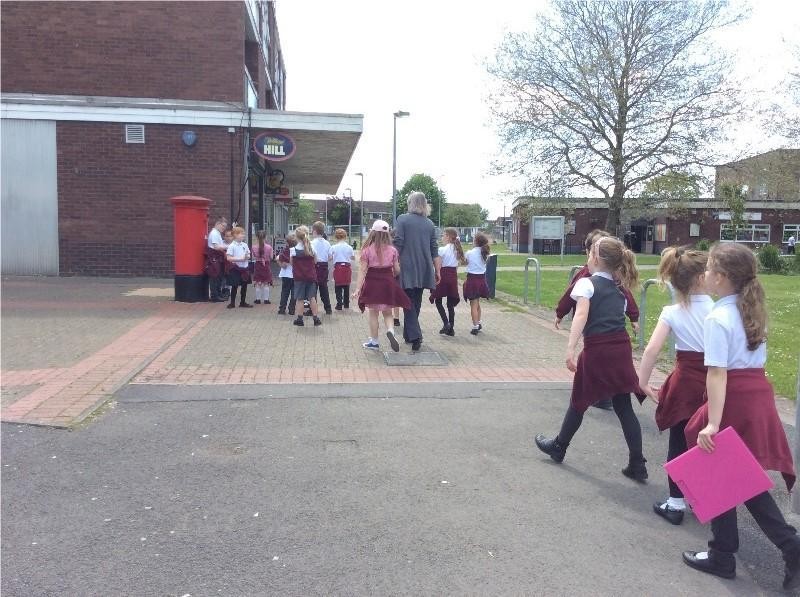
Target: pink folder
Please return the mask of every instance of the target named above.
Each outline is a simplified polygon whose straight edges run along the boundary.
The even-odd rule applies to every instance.
[[[696,447],[664,464],[667,473],[680,488],[698,520],[703,523],[743,503],[749,499],[774,487],[772,482],[740,437],[732,427],[728,427],[714,436],[715,450],[710,454]]]

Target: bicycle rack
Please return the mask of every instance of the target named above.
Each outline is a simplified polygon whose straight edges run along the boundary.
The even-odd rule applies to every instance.
[[[535,262],[536,274],[535,299],[535,305],[540,305],[541,277],[541,268],[539,260],[533,256],[526,259],[525,268],[524,288],[523,297],[523,302],[526,306],[528,303],[529,281],[529,267],[531,262]]]

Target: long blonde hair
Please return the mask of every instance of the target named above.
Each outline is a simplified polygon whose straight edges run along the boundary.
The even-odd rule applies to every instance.
[[[688,305],[690,292],[697,282],[699,277],[704,274],[708,259],[708,253],[696,249],[685,247],[668,247],[662,251],[658,274],[660,280],[664,282],[670,282],[679,295],[681,304]]]
[[[731,243],[719,243],[712,248],[709,255],[709,269],[726,276],[733,286],[737,294],[737,306],[741,316],[747,339],[748,349],[752,351],[759,347],[767,338],[767,315],[764,289],[757,277],[757,262],[755,256],[751,250],[743,245]]]
[[[371,230],[368,235],[362,246],[362,256],[367,248],[375,246],[374,248],[378,261],[381,262],[382,258],[382,251],[384,247],[392,245],[391,237],[389,231],[379,230]]]
[[[315,257],[314,249],[308,237],[310,232],[306,226],[301,226],[294,230],[297,242],[298,243],[302,243],[304,247],[306,254]]]
[[[635,254],[629,249],[618,239],[614,237],[600,237],[594,242],[592,251],[605,265],[611,274],[616,277],[625,288],[632,291],[638,286],[638,271],[636,267]]]

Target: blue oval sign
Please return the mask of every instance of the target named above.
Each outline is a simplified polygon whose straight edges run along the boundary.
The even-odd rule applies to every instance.
[[[253,149],[258,155],[271,162],[276,162],[288,160],[294,155],[296,148],[294,140],[289,136],[283,133],[273,132],[264,132],[255,137],[253,143]]]

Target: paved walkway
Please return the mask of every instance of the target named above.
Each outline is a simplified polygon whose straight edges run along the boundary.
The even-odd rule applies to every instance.
[[[438,335],[441,324],[434,307],[425,301],[421,322],[426,335],[422,351],[435,351],[444,359],[444,366],[387,366],[383,353],[365,351],[361,346],[367,332],[367,317],[353,310],[323,316],[324,326],[292,327],[290,316],[277,316],[275,305],[229,310],[222,304],[184,304],[172,302],[172,281],[148,279],[34,278],[3,279],[2,392],[2,421],[67,427],[80,423],[126,383],[172,385],[385,383],[438,381],[459,382],[518,381],[570,384],[572,376],[563,365],[567,332],[553,330],[551,322],[497,302],[484,302],[484,331],[476,337],[469,334],[470,315],[467,305],[458,306],[455,338]],[[410,346],[401,346],[402,351],[410,354]]]

